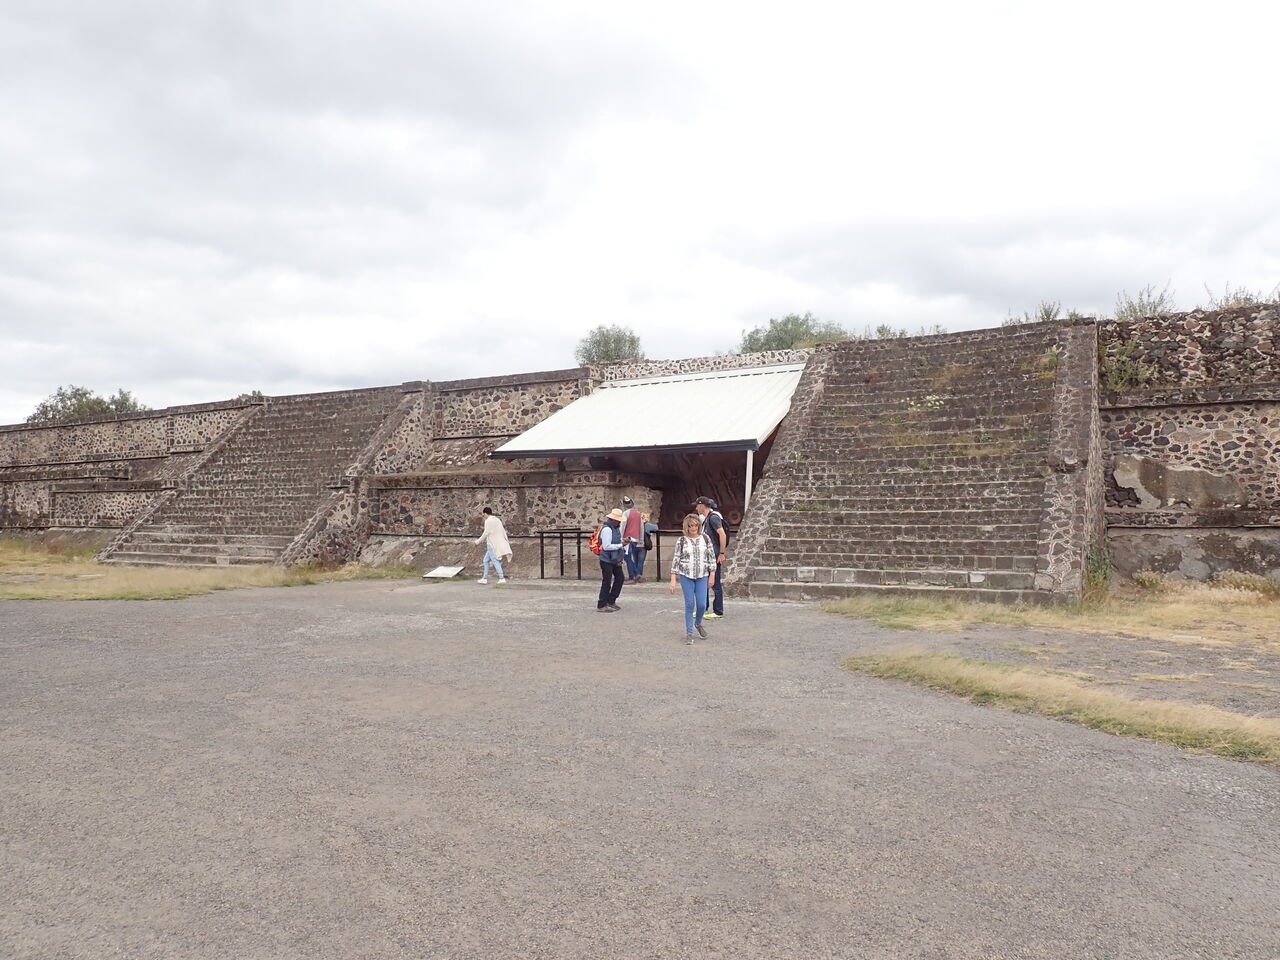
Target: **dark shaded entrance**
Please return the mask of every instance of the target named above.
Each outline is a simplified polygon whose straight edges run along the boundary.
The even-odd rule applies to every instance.
[[[740,526],[745,514],[746,476],[747,455],[745,451],[728,451],[660,453],[622,451],[611,455],[591,458],[592,467],[614,469],[643,476],[647,485],[662,492],[662,514],[656,521],[663,531],[679,531],[683,516],[691,512],[694,498],[705,495],[715,499],[729,524],[735,530]],[[752,487],[759,481],[773,442],[772,434],[753,455]]]

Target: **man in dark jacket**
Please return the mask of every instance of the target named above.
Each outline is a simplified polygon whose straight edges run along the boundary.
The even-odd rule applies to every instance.
[[[601,529],[600,534],[601,550],[599,556],[602,580],[597,607],[598,612],[616,612],[619,608],[616,601],[622,589],[624,578],[623,539],[620,526],[624,513],[616,508],[611,511]]]
[[[694,503],[694,508],[703,521],[703,533],[710,543],[713,555],[716,559],[716,572],[711,609],[704,618],[717,619],[724,617],[724,598],[722,580],[728,540],[728,527],[714,500],[702,495]]]

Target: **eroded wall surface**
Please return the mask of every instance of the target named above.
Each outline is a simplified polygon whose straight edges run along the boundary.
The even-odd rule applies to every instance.
[[[1224,570],[1240,570],[1280,579],[1280,353],[1277,349],[1280,308],[1270,305],[1101,324],[1103,383],[1115,388],[1103,394],[1101,412],[1108,535],[1117,570],[1126,574],[1149,569],[1178,578],[1206,579]]]

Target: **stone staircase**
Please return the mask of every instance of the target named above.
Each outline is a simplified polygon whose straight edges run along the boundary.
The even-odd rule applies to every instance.
[[[400,387],[268,398],[262,411],[238,429],[188,481],[186,487],[107,552],[103,562],[124,564],[216,566],[274,563],[331,495],[332,488],[404,395]]]
[[[1043,599],[1035,590],[1056,379],[1062,354],[1056,325],[1041,325],[1012,330],[835,345],[826,361],[825,374],[803,424],[783,424],[803,434],[775,447],[766,477],[773,479],[772,499],[749,567],[742,576],[742,592],[759,597],[816,599],[868,592],[956,593],[957,588],[976,598],[1014,601]]]

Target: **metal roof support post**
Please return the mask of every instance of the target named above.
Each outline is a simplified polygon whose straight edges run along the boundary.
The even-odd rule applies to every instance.
[[[748,449],[746,452],[746,473],[745,484],[744,507],[744,518],[749,505],[752,491],[754,450]]]

